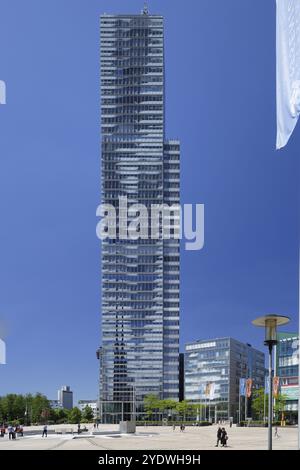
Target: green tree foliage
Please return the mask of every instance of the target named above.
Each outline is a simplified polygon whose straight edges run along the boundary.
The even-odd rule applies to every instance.
[[[264,390],[262,387],[261,389],[255,390],[253,391],[251,407],[253,416],[251,416],[255,419],[259,420],[263,420],[264,410],[264,406],[266,406],[265,412],[268,413],[268,408],[267,397],[265,398]]]
[[[64,409],[56,409],[52,411],[54,411],[53,420],[56,424],[60,424],[67,423],[68,421],[68,410]]]
[[[68,414],[68,422],[71,424],[76,424],[80,423],[82,418],[82,414],[79,408],[75,407],[69,411]]]
[[[176,406],[176,410],[182,420],[185,420],[187,416],[193,416],[197,414],[197,410],[199,407],[199,405],[192,404],[188,402],[185,400],[182,401],[177,403]]]
[[[174,400],[169,399],[161,400],[155,395],[152,394],[145,397],[144,401],[144,405],[145,409],[148,419],[152,419],[154,415],[161,417],[172,418],[176,416],[183,420],[190,416],[196,417],[199,412],[201,405],[192,404],[186,401],[178,402]]]
[[[144,399],[144,406],[146,414],[149,419],[152,417],[153,413],[159,411],[160,401],[157,396],[153,394],[148,394]]]
[[[88,423],[92,422],[94,418],[94,414],[92,409],[91,407],[87,405],[83,410],[82,415],[82,422]]]
[[[28,424],[31,422],[39,423],[46,422],[48,419],[51,411],[48,399],[43,394],[38,393],[34,395],[25,395],[9,394],[0,398],[0,422],[5,422],[7,423],[17,421],[23,424]]]
[[[253,391],[252,404],[252,408],[253,418],[259,420],[263,420],[264,410],[265,408],[266,417],[268,414],[268,394],[265,395],[263,388]],[[282,394],[278,394],[278,396],[275,400],[274,413],[277,419],[280,419],[282,411],[284,411],[286,404],[286,396]]]

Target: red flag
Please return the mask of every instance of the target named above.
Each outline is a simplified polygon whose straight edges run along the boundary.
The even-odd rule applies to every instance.
[[[250,398],[252,393],[252,388],[253,380],[250,378],[249,377],[246,381],[246,394],[247,398]]]
[[[276,375],[273,379],[273,393],[275,398],[277,398],[279,394],[279,377],[277,376]]]

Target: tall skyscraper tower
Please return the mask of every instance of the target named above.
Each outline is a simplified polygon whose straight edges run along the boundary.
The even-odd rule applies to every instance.
[[[122,239],[118,237],[120,227],[123,221],[118,209],[120,196],[127,197],[127,205],[143,204],[150,210],[152,204],[180,204],[179,185],[179,141],[165,141],[164,96],[164,44],[163,17],[156,15],[149,15],[146,7],[140,15],[102,15],[101,20],[101,63],[102,203],[114,205],[119,216],[116,239],[107,239],[102,242],[102,345],[99,351],[100,365],[100,413],[104,422],[117,422],[121,419],[129,419],[143,412],[143,400],[146,395],[154,394],[161,398],[178,398],[179,390],[179,240],[143,238],[135,240]]]

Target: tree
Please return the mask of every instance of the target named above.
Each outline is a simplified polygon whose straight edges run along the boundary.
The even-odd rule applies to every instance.
[[[39,393],[34,396],[30,394],[26,395],[8,394],[5,396],[0,398],[0,413],[1,421],[8,422],[18,421],[20,423],[30,424],[31,421],[38,422],[45,421],[50,411],[50,407],[49,402],[45,396]]]
[[[160,401],[158,397],[154,394],[148,394],[144,399],[144,408],[146,412],[146,414],[149,420],[152,417],[153,413],[154,412],[159,410],[160,405]]]
[[[49,413],[51,408],[48,400],[46,396],[40,393],[37,393],[36,395],[32,397],[31,406],[32,422],[37,423],[43,423],[47,421]]]
[[[26,408],[25,397],[22,395],[16,395],[14,402],[14,411],[15,419],[16,419],[23,422]]]
[[[62,408],[60,409],[58,409],[54,410],[54,419],[55,423],[60,424],[66,423],[68,420],[68,411]]]
[[[268,413],[268,394],[266,394],[263,388],[253,391],[252,405],[252,409],[255,418],[259,420],[263,420],[264,412],[267,417]],[[286,401],[287,397],[283,394],[279,394],[275,399],[274,413],[278,419],[281,419],[280,415],[284,410],[286,405]]]
[[[69,411],[68,416],[68,420],[70,424],[77,424],[81,422],[82,415],[81,412],[78,407],[75,407]]]
[[[0,398],[0,411],[1,421],[9,422],[13,422],[14,420],[18,420],[23,422],[24,418],[25,408],[25,401],[22,395],[13,394],[9,394]]]
[[[94,414],[92,409],[91,407],[87,405],[83,410],[82,415],[82,422],[88,422],[86,423],[92,422],[94,418]]]
[[[176,409],[179,414],[181,418],[181,419],[185,420],[187,415],[189,415],[194,412],[195,412],[195,405],[191,404],[185,400],[182,401],[177,403],[176,408]]]
[[[265,397],[264,389],[262,388],[260,389],[254,390],[253,393],[251,407],[254,419],[263,420],[264,414],[264,409],[267,416],[268,408],[268,402],[267,397]]]
[[[283,415],[283,413],[286,407],[287,396],[282,394],[278,394],[278,397],[275,398],[275,401],[274,412],[277,419],[277,420],[281,420]]]
[[[172,417],[173,411],[176,410],[177,402],[174,400],[170,399],[166,399],[164,400],[159,400],[158,405],[159,410],[161,411],[164,416],[165,414],[168,418],[171,417]]]

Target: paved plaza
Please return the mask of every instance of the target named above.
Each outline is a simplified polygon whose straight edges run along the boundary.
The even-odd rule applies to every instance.
[[[35,434],[19,437],[13,441],[9,441],[8,436],[0,439],[0,450],[97,450],[101,451],[120,450],[213,450],[225,452],[229,450],[263,450],[267,448],[267,428],[242,428],[225,426],[229,436],[228,449],[215,447],[217,426],[203,427],[187,427],[183,433],[177,428],[174,432],[171,427],[138,427],[135,435],[118,435],[118,425],[99,425],[99,432],[104,433],[96,436],[92,435],[93,427],[88,425],[89,432],[80,436],[69,434],[55,434],[50,432],[54,430],[69,430],[73,427],[74,431],[78,428],[73,425],[61,425],[59,426],[49,426],[49,433],[47,438],[41,438],[42,427],[30,428],[25,428],[25,431],[29,430]],[[279,438],[273,438],[274,449],[291,450],[297,450],[297,428],[278,428]]]

